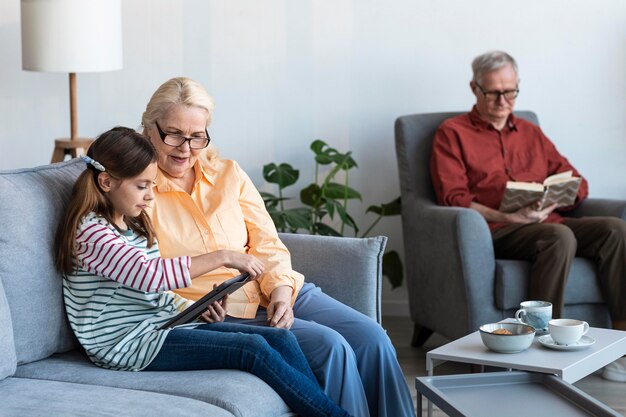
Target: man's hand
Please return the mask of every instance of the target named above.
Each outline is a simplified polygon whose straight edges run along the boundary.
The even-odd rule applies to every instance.
[[[290,329],[293,324],[294,316],[293,310],[291,306],[291,298],[293,291],[291,287],[285,286],[280,286],[273,290],[271,294],[271,299],[267,309],[268,324],[272,327]]]
[[[519,224],[523,224],[540,223],[546,220],[548,216],[552,213],[558,204],[554,204],[541,210],[539,208],[540,203],[536,202],[513,213],[505,213],[488,207],[478,203],[472,202],[470,205],[471,208],[477,211],[489,222]]]
[[[540,210],[539,208],[539,204],[538,202],[522,208],[515,212],[511,213],[506,217],[509,223],[525,224],[540,223],[544,222],[550,214],[554,211],[557,206],[557,203]]]

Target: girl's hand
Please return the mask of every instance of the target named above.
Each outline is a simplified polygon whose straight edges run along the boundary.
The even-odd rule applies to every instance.
[[[223,300],[217,301],[210,305],[204,313],[200,316],[202,320],[208,323],[215,323],[224,321],[227,311],[227,301],[228,295],[221,299]],[[213,287],[214,289],[218,286],[214,283]]]
[[[257,278],[264,272],[264,266],[262,262],[254,256],[234,251],[226,250],[223,251],[224,261],[224,266],[237,269],[241,272],[248,272],[253,280]]]

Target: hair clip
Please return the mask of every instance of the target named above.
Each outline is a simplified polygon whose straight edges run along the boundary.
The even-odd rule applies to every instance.
[[[80,157],[86,164],[91,165],[96,169],[104,173],[105,169],[102,164],[101,164],[95,160],[85,155],[84,155]]]

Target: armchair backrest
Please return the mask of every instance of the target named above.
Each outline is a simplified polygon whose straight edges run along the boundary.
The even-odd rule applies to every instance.
[[[402,199],[409,197],[415,198],[419,204],[427,205],[436,203],[429,167],[433,138],[438,127],[445,120],[463,113],[464,112],[447,112],[443,113],[429,113],[408,115],[399,117],[395,123],[395,141]],[[519,111],[514,114],[538,125],[538,120],[535,113],[528,111]]]

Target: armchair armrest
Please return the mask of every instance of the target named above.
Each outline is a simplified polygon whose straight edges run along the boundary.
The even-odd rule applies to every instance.
[[[626,220],[626,200],[606,199],[594,199],[590,198],[585,200],[575,209],[570,212],[564,213],[565,214],[572,217],[597,216],[607,216],[618,217]]]
[[[495,272],[495,258],[492,240],[486,221],[478,212],[472,209],[456,207],[443,207],[432,204],[417,203],[417,199],[403,199],[403,222],[405,245],[405,262],[407,270],[407,284],[411,299],[410,305],[412,316],[419,318],[419,323],[447,337],[458,338],[475,329],[477,323],[485,322],[498,313],[494,302]]]
[[[289,250],[292,256],[292,265],[294,269],[305,275],[305,281],[314,283],[321,288],[326,294],[376,320],[380,323],[381,319],[381,296],[382,258],[388,237],[381,236],[368,238],[355,238],[279,233],[279,237]]]

